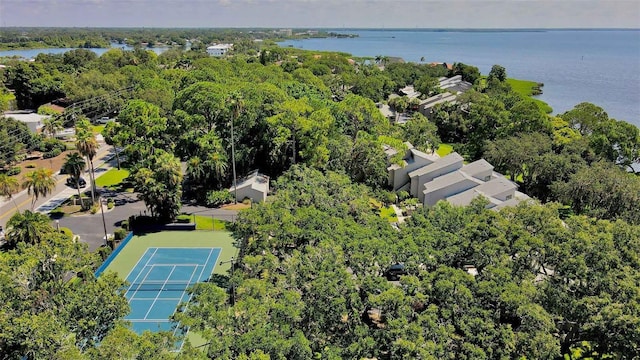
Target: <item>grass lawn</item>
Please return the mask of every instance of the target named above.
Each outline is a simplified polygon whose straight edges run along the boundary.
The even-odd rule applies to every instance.
[[[532,97],[534,92],[534,88],[538,87],[538,83],[531,81],[515,79],[507,78],[507,82],[515,92],[528,97]],[[532,98],[539,108],[547,113],[551,113],[553,110],[548,104],[541,100],[534,98]]]
[[[380,215],[383,219],[387,219],[390,222],[396,222],[398,221],[397,216],[393,208],[391,206],[389,207],[384,207],[380,209]]]
[[[97,134],[101,134],[105,126],[104,124],[99,124],[101,125],[92,125],[92,129],[93,133],[97,135]]]
[[[101,187],[112,187],[117,185],[121,183],[125,178],[129,176],[129,171],[125,169],[119,170],[115,168],[112,168],[102,175],[96,178],[96,186]]]
[[[453,146],[449,144],[443,144],[445,143],[441,144],[440,145],[436,152],[438,155],[438,156],[443,157],[453,152]]]
[[[196,230],[225,230],[228,222],[207,216],[200,215],[196,215],[195,218],[196,226]]]

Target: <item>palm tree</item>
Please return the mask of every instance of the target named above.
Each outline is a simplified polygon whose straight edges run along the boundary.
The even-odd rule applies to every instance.
[[[0,174],[0,196],[8,198],[13,201],[15,207],[17,212],[19,209],[13,198],[13,194],[14,194],[19,190],[20,186],[18,180],[14,177],[9,176],[5,174]]]
[[[26,175],[26,180],[23,182],[22,187],[28,189],[28,195],[34,194],[33,195],[31,206],[32,211],[33,211],[35,203],[39,197],[46,196],[52,192],[56,185],[56,181],[52,170],[47,168],[41,168],[31,172]]]
[[[206,162],[205,163],[209,168],[213,170],[218,181],[219,180],[224,177],[228,168],[227,158],[225,153],[221,151],[217,151],[210,154]]]
[[[82,202],[80,188],[80,178],[83,171],[86,165],[86,163],[80,153],[75,152],[66,155],[65,162],[62,167],[63,171],[68,174],[74,179],[78,193],[78,198],[81,202],[81,205],[84,209],[84,203]]]
[[[204,167],[204,163],[198,156],[194,156],[188,160],[186,172],[189,179],[195,183],[199,183],[202,178],[203,178],[205,171]]]
[[[86,157],[90,166],[90,175],[91,189],[92,203],[95,203],[95,181],[94,174],[93,159],[97,152],[98,144],[93,134],[90,130],[84,128],[78,125],[76,128],[76,148],[82,155]]]
[[[62,122],[62,121],[58,116],[54,116],[43,120],[43,131],[45,134],[49,134],[49,135],[52,139],[58,131],[63,129]]]
[[[50,234],[54,232],[54,230],[49,223],[50,219],[46,215],[30,211],[25,209],[24,213],[17,213],[12,216],[7,223],[7,230],[6,239],[10,248],[15,248],[18,243],[24,242],[32,245],[40,242],[46,238]]]

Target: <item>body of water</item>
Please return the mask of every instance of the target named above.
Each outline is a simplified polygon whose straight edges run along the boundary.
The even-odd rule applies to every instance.
[[[42,53],[51,54],[60,54],[64,53],[68,51],[78,49],[76,48],[41,48],[37,49],[31,49],[9,50],[0,51],[0,57],[11,57],[16,56],[24,58],[29,59],[35,58],[38,54]],[[116,48],[120,48],[124,50],[132,50],[135,48],[128,45],[116,43],[112,43],[110,48],[87,48],[99,56],[109,50]],[[159,54],[169,49],[170,48],[164,47],[156,47],[154,48],[148,48],[148,50],[152,50],[157,54]]]
[[[345,52],[361,57],[378,55],[400,57],[406,61],[420,62],[423,57],[425,62],[461,62],[478,67],[483,74],[487,74],[495,63],[505,67],[509,77],[530,80],[544,83],[543,94],[538,97],[551,105],[555,114],[562,113],[581,102],[590,102],[603,107],[610,117],[640,126],[640,30],[598,30],[470,31],[410,30],[342,30],[336,32],[356,34],[360,37],[353,38],[335,38],[291,40],[280,43],[280,45],[306,49]]]

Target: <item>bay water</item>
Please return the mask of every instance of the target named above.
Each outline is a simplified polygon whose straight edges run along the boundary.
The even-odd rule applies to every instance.
[[[470,30],[342,29],[333,31],[345,34],[357,34],[355,38],[321,38],[281,41],[280,46],[317,50],[346,52],[358,57],[374,57],[379,55],[393,57],[399,57],[411,62],[461,62],[478,67],[486,75],[495,63],[506,67],[508,77],[544,83],[543,94],[537,97],[553,107],[553,114],[563,113],[581,102],[591,102],[603,108],[613,118],[626,121],[640,127],[640,29],[630,30]]]

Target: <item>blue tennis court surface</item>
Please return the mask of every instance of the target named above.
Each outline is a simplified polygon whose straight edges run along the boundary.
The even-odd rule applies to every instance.
[[[175,324],[168,319],[175,311],[179,303],[190,301],[190,296],[186,291],[189,287],[196,283],[208,280],[212,273],[221,251],[221,248],[160,248],[156,247],[147,249],[126,279],[130,285],[125,295],[129,302],[131,311],[125,319],[132,323],[133,330],[140,333],[146,330],[155,331],[164,330],[171,330]]]

